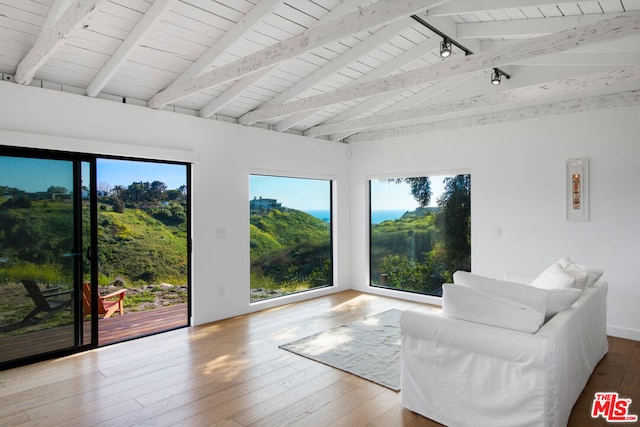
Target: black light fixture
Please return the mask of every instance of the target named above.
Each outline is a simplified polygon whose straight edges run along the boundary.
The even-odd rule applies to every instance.
[[[494,85],[500,85],[501,81],[501,77],[503,76],[509,80],[511,76],[509,74],[498,68],[494,68],[492,73],[491,76],[491,84]]]
[[[450,40],[449,39],[445,37],[440,43],[440,57],[445,58],[450,56],[452,52],[452,44]]]
[[[491,84],[495,85],[499,85],[501,82],[501,75],[500,71],[496,68],[492,69],[494,70],[492,74],[491,75]]]

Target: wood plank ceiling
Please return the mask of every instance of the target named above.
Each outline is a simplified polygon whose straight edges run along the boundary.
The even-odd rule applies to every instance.
[[[573,111],[640,104],[640,0],[559,1],[541,0],[157,0],[0,0],[0,71],[5,81],[54,89],[171,111],[344,142],[366,141]],[[445,36],[453,42],[452,55],[447,58],[440,57],[440,44]],[[490,79],[496,68],[502,74],[501,85],[491,85]]]

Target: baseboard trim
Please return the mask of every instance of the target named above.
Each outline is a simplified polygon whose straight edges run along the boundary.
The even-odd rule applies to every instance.
[[[608,325],[607,330],[608,335],[620,338],[630,339],[631,340],[640,341],[640,330],[626,328],[615,326]]]

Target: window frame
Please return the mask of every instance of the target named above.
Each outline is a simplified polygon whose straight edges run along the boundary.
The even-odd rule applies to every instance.
[[[317,292],[336,287],[337,268],[336,255],[337,251],[336,244],[336,223],[335,219],[337,216],[336,206],[337,190],[337,176],[329,174],[318,174],[303,172],[296,172],[257,168],[250,168],[247,176],[248,180],[248,200],[251,201],[251,186],[250,184],[251,176],[260,176],[325,181],[329,184],[329,210],[330,218],[329,237],[330,241],[329,246],[331,266],[331,271],[330,284],[296,292],[289,293],[269,298],[253,301],[251,301],[251,280],[250,276],[251,262],[251,257],[249,253],[249,276],[248,280],[249,288],[249,302],[250,306],[268,303],[286,298],[307,294],[313,292]],[[248,225],[250,225],[250,209],[247,210],[248,220]],[[247,247],[250,251],[250,236],[248,236],[249,244]]]
[[[366,234],[367,268],[366,283],[368,288],[376,292],[385,293],[389,292],[392,296],[407,295],[424,299],[428,302],[434,302],[441,305],[442,297],[437,295],[408,290],[382,286],[373,284],[372,275],[372,267],[373,263],[372,256],[372,191],[372,181],[377,180],[406,178],[425,177],[450,177],[460,175],[467,175],[472,176],[472,170],[468,168],[457,168],[455,169],[438,170],[427,172],[372,174],[365,177],[366,199],[367,213],[368,221]],[[473,193],[471,192],[470,199],[473,207]],[[472,253],[470,253],[470,259],[472,262]],[[473,214],[471,210],[471,218],[473,218]]]

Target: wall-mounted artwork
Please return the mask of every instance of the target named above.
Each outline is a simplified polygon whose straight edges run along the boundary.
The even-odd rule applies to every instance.
[[[567,219],[571,221],[588,221],[589,217],[588,202],[588,159],[572,159],[567,161]]]

